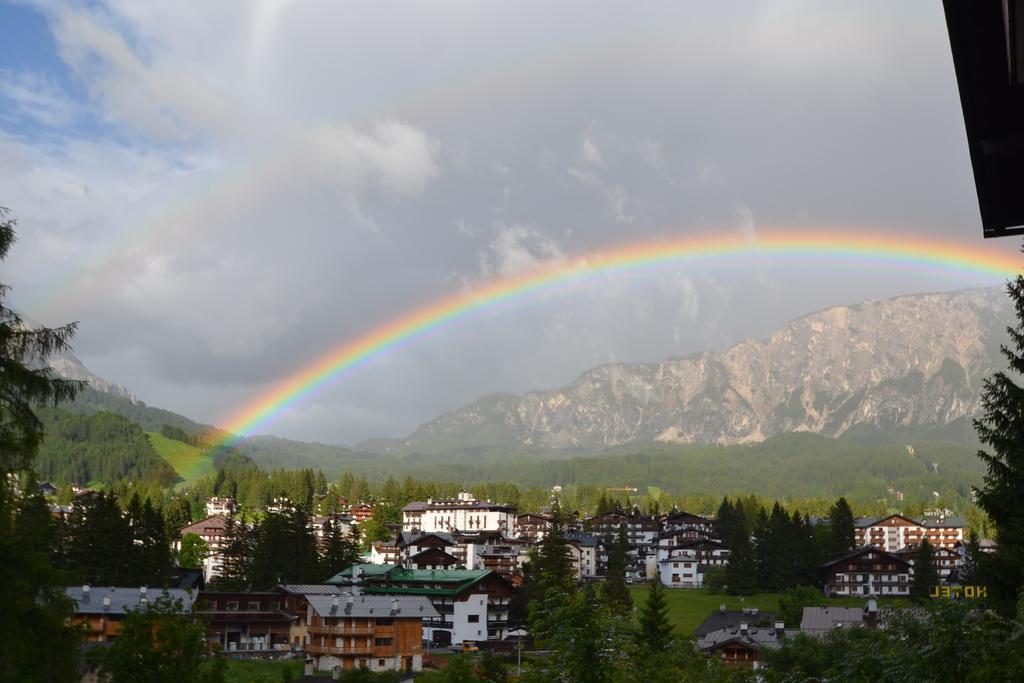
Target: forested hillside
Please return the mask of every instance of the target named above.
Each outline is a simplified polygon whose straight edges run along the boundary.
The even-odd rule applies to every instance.
[[[46,434],[35,465],[40,477],[62,483],[85,484],[91,482],[110,484],[122,480],[157,482],[162,486],[169,486],[176,477],[175,471],[155,450],[140,426],[122,416],[103,411],[88,414],[74,413],[58,408],[46,407],[37,411],[44,424]]]
[[[104,411],[116,414],[126,418],[148,432],[160,432],[164,425],[178,428],[189,434],[196,434],[207,431],[210,427],[198,423],[177,413],[149,406],[140,401],[133,401],[123,397],[99,391],[91,387],[86,387],[73,402],[62,405],[62,408],[69,412],[88,414]]]

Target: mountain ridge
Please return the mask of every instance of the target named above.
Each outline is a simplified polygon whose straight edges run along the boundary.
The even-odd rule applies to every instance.
[[[514,394],[489,394],[426,422],[405,439],[385,440],[392,449],[407,452],[432,452],[444,446],[512,446],[548,449],[602,449],[637,441],[729,444],[755,442],[789,431],[806,431],[835,437],[847,433],[895,432],[901,429],[941,429],[976,418],[982,380],[1001,364],[997,346],[1005,340],[1005,321],[1012,317],[1009,302],[999,287],[902,295],[884,300],[830,307],[798,317],[764,337],[741,340],[724,351],[702,351],[645,363],[608,363],[586,370],[562,388]]]

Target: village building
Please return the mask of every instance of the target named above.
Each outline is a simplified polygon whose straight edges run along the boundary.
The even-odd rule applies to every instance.
[[[637,514],[627,514],[620,512],[611,512],[603,515],[588,518],[583,521],[583,529],[610,542],[615,540],[618,536],[620,528],[625,528],[627,538],[629,545],[638,547],[655,545],[660,531],[659,520],[653,516]]]
[[[439,645],[486,640],[502,640],[509,631],[508,610],[516,589],[510,581],[489,570],[422,570],[406,569],[400,566],[356,565],[329,579],[327,583],[342,586],[350,586],[353,592],[378,595],[420,595],[429,598],[439,614],[435,618],[424,621],[424,637]]]
[[[942,548],[933,548],[933,562],[940,580],[946,581],[955,576],[963,565],[964,556],[960,551],[961,545],[957,545],[954,549]],[[911,576],[914,572],[914,566],[920,549],[919,545],[904,548],[891,554],[909,563],[911,567]]]
[[[716,568],[724,568],[728,565],[730,550],[720,542],[712,540],[694,540],[677,545],[658,548],[658,571],[661,581],[666,587],[685,588],[703,588],[707,571]]]
[[[402,530],[409,532],[466,532],[495,531],[505,535],[513,533],[516,522],[516,509],[512,506],[475,499],[471,493],[462,490],[455,499],[429,499],[425,502],[411,502],[403,508]]]
[[[213,515],[204,519],[185,526],[180,531],[179,538],[172,543],[176,553],[182,548],[180,538],[188,534],[198,534],[207,545],[208,553],[203,562],[204,580],[208,583],[212,578],[221,575],[223,564],[223,551],[228,542],[227,534],[228,520],[224,515]]]
[[[722,629],[736,629],[745,622],[749,626],[760,628],[767,628],[773,626],[780,628],[784,626],[777,619],[777,613],[773,611],[763,611],[756,607],[739,610],[727,610],[723,602],[718,611],[711,613],[693,632],[693,637],[699,639],[714,631]]]
[[[911,565],[906,561],[872,546],[867,546],[850,552],[823,564],[820,569],[824,591],[827,595],[844,596],[909,596]]]
[[[178,589],[155,589],[151,590],[147,587],[120,587],[83,585],[65,588],[65,594],[73,602],[73,614],[70,621],[71,625],[82,628],[82,638],[84,642],[93,643],[111,642],[119,635],[129,610],[145,610],[151,601],[165,595],[173,601],[181,600],[183,613],[192,609],[192,593]]]
[[[575,575],[578,580],[592,580],[599,577],[599,555],[602,549],[600,540],[596,537],[588,534],[578,533],[566,534],[569,555]]]
[[[318,540],[324,541],[327,536],[328,528],[332,527],[340,531],[341,536],[345,538],[352,538],[355,525],[354,519],[351,515],[338,513],[326,515],[315,515],[310,518],[310,524]]]
[[[435,620],[440,616],[429,599],[423,596],[403,595],[308,595],[305,619],[309,642],[303,647],[308,656],[306,673],[311,675],[314,670],[330,671],[364,668],[374,672],[391,671],[410,673],[422,671],[422,655],[423,625],[425,620]]]
[[[864,608],[852,607],[804,607],[800,627],[800,632],[810,636],[822,637],[828,634],[831,630],[841,628],[867,627],[872,628],[877,627],[879,620],[879,613],[877,602],[873,599],[869,599]]]
[[[674,510],[660,517],[660,527],[662,536],[671,535],[675,537],[695,539],[717,536],[714,520],[698,515],[684,511]]]
[[[297,650],[309,642],[308,632],[305,619],[308,609],[308,597],[312,595],[336,595],[349,592],[348,588],[336,585],[322,584],[279,584],[269,591],[281,597],[281,609],[292,618],[291,627],[289,633],[289,640],[292,650]]]
[[[514,531],[515,538],[533,543],[538,543],[543,540],[551,526],[551,516],[537,513],[527,513],[517,516]]]
[[[351,507],[349,513],[352,517],[355,524],[361,524],[372,518],[374,510],[372,505],[365,503],[361,503]]]
[[[207,500],[205,504],[206,512],[207,516],[219,515],[228,517],[234,514],[237,510],[237,506],[235,498],[229,496],[225,497],[213,497]]]
[[[204,618],[207,624],[206,640],[227,652],[258,652],[288,650],[290,646],[292,625],[295,618],[283,610],[283,595],[273,592],[240,592],[200,591],[196,598],[195,612]]]
[[[893,514],[878,518],[862,518],[855,522],[855,541],[858,546],[873,546],[885,552],[896,552],[908,546],[918,546],[925,537],[933,547],[952,549],[959,543],[964,541],[965,521],[959,517],[936,517],[924,518],[919,521],[900,514]]]
[[[697,648],[710,655],[721,657],[726,666],[756,669],[761,667],[762,653],[766,650],[779,649],[785,637],[785,631],[781,625],[768,627],[753,627],[745,621],[734,627],[727,627],[712,631],[697,640]]]

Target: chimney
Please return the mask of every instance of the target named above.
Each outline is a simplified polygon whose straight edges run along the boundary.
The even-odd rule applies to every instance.
[[[724,614],[727,610],[727,607],[725,603],[720,603],[719,611]]]
[[[400,610],[399,604],[400,605],[398,598],[393,598],[391,604],[391,606],[392,612],[398,613]]]
[[[748,625],[746,621],[740,623],[739,627],[740,633],[742,636],[746,636],[748,633]]]
[[[111,600],[110,596],[104,596],[103,601],[103,607],[104,611],[110,611],[111,605]]]
[[[331,615],[336,614],[339,609],[340,605],[340,598],[336,595],[332,598],[331,609]]]
[[[352,609],[354,602],[354,598],[351,594],[346,597],[346,605],[345,610],[346,614],[350,613]]]
[[[88,602],[90,595],[90,585],[86,584],[82,586],[82,602]]]
[[[782,631],[785,629],[785,625],[783,621],[777,620],[776,620],[774,624],[774,627],[776,631]]]

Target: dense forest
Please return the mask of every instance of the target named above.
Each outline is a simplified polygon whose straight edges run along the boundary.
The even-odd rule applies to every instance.
[[[35,467],[40,477],[61,483],[85,484],[95,482],[111,485],[121,480],[155,482],[165,487],[174,481],[176,474],[173,468],[157,454],[143,430],[138,425],[123,417],[109,412],[96,412],[89,414],[77,414],[58,408],[38,408],[38,414],[44,425],[44,437]]]

